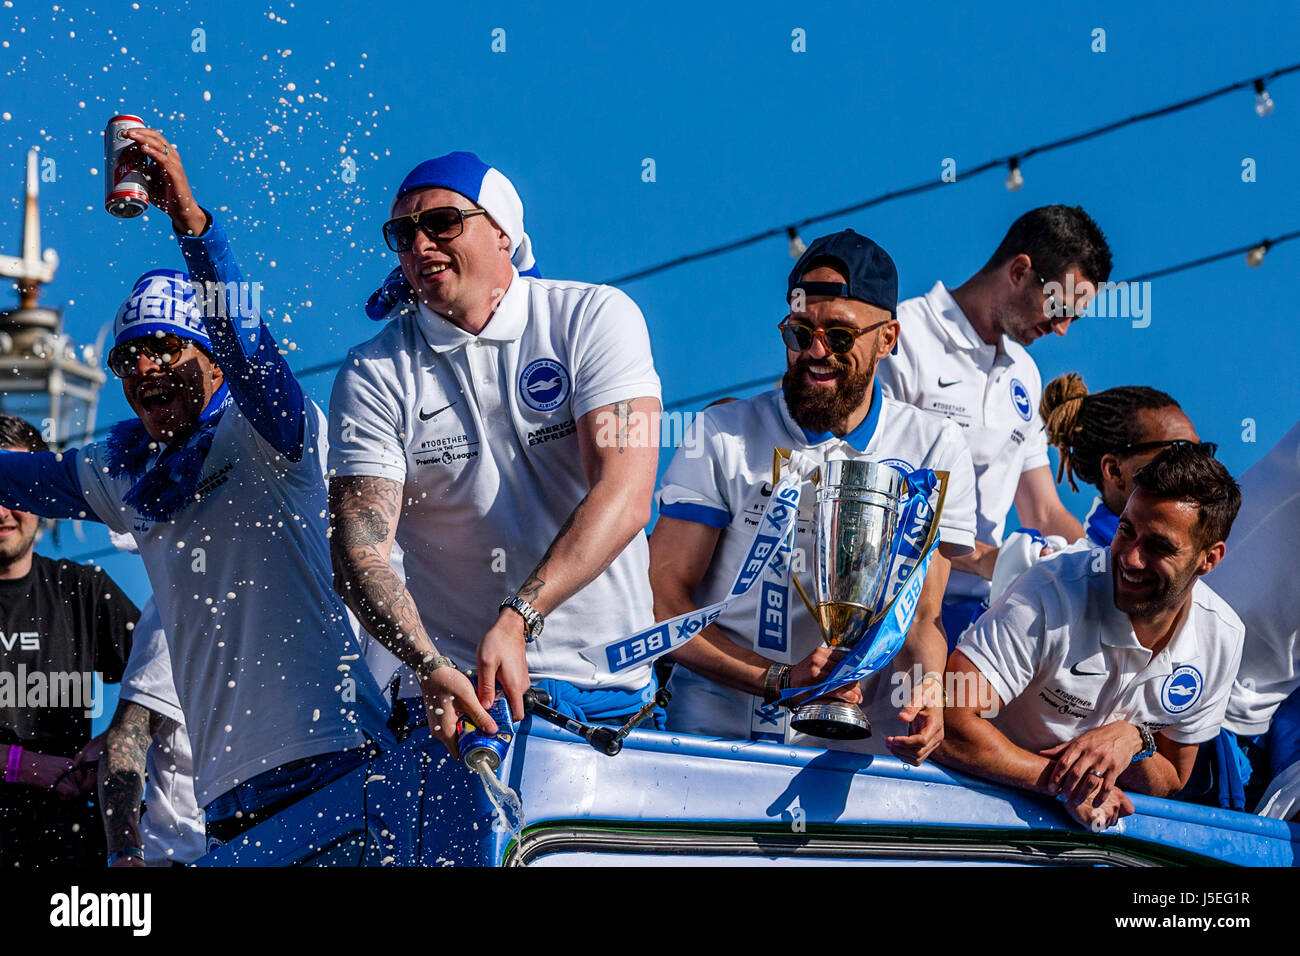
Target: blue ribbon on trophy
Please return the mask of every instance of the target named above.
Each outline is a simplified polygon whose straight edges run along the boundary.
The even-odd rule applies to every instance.
[[[791,726],[800,731],[828,738],[851,739],[870,735],[870,727],[860,708],[845,702],[818,700],[820,696],[869,676],[888,664],[905,642],[938,538],[939,519],[947,489],[947,473],[921,469],[907,473],[886,465],[859,459],[827,462],[824,481],[818,492],[815,568],[816,604],[811,601],[796,578],[792,581],[822,629],[827,645],[848,650],[826,681],[812,687],[788,688],[778,699],[783,705],[798,697],[807,701],[792,709]]]
[[[746,593],[765,577],[768,567],[779,562],[788,568],[799,514],[800,490],[805,474],[816,466],[800,455],[774,485],[772,494],[762,513],[756,534],[727,597],[720,601],[660,622],[651,627],[609,643],[583,650],[580,655],[595,665],[606,664],[612,673],[647,664],[684,644],[719,617],[732,602]],[[785,638],[788,647],[788,629]]]

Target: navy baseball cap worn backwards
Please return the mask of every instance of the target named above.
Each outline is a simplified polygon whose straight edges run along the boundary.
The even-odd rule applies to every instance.
[[[797,287],[806,296],[830,296],[856,299],[887,311],[896,319],[898,279],[895,264],[886,251],[872,240],[849,228],[840,232],[821,237],[809,244],[789,275],[787,299],[794,295]],[[848,282],[801,282],[803,274],[822,264],[835,265],[845,276]]]

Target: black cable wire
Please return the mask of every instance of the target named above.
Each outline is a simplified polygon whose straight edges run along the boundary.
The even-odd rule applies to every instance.
[[[1257,78],[1266,81],[1300,70],[1300,63],[1277,69],[1261,77],[1251,77],[1191,98],[1141,113],[1082,132],[987,161],[962,172],[958,181],[966,181],[990,170],[1009,167],[1012,160],[1018,161],[1104,135],[1122,128],[1179,112],[1254,85]],[[686,254],[665,262],[608,280],[605,284],[619,285],[645,278],[689,263],[731,252],[802,227],[867,209],[892,200],[952,185],[940,179],[930,179],[925,182],[892,191],[832,211],[821,213],[693,253]]]

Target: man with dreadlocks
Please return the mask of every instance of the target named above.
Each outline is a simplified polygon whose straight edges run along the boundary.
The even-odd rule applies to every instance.
[[[1095,487],[1098,493],[1084,523],[1084,537],[1072,544],[1057,536],[1044,539],[1035,529],[1022,529],[1008,536],[999,552],[991,587],[991,599],[995,599],[1029,566],[1046,556],[1061,550],[1109,546],[1125,504],[1134,487],[1133,476],[1165,448],[1174,445],[1194,445],[1212,456],[1218,447],[1212,443],[1201,443],[1193,424],[1172,396],[1147,386],[1120,386],[1091,394],[1079,373],[1070,372],[1047,383],[1039,406],[1048,441],[1061,454],[1056,483],[1066,478],[1077,493],[1076,477]]]
[[[144,153],[150,198],[170,218],[190,274],[156,268],[140,278],[114,320],[114,346],[107,358],[136,417],[114,426],[108,440],[64,453],[0,451],[0,504],[47,517],[99,520],[116,532],[134,536],[150,579],[171,657],[175,687],[192,740],[196,798],[205,811],[209,846],[230,840],[256,823],[367,761],[375,746],[390,744],[378,686],[359,661],[361,656],[341,601],[333,591],[326,522],[325,417],[305,396],[261,318],[220,224],[196,202],[175,148],[157,130],[127,130]]]

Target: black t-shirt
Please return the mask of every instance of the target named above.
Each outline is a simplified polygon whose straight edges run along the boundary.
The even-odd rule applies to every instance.
[[[32,570],[22,579],[0,580],[0,743],[17,743],[44,754],[72,758],[91,738],[92,717],[87,715],[102,689],[91,675],[98,671],[104,684],[120,682],[129,655],[132,630],[140,614],[136,607],[102,569],[33,554]]]

